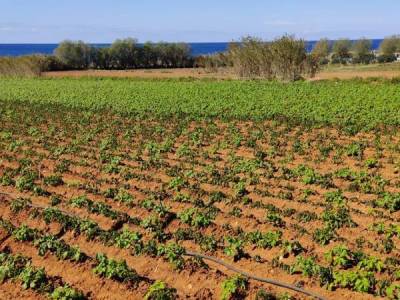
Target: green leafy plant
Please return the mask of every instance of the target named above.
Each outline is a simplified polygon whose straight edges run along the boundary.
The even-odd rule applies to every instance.
[[[266,221],[277,227],[281,227],[280,228],[284,227],[286,223],[285,222],[279,214],[279,213],[271,211],[268,211],[266,215]]]
[[[354,271],[340,271],[338,272],[334,272],[333,275],[334,281],[328,286],[330,290],[337,287],[345,288],[349,288],[355,291],[367,293],[372,291],[374,287],[376,281],[374,277],[372,272]]]
[[[212,222],[213,218],[211,214],[209,213],[205,213],[196,208],[189,208],[185,210],[178,214],[178,218],[184,223],[200,228],[209,226]]]
[[[108,259],[104,254],[96,254],[96,262],[97,260],[96,266],[93,270],[94,273],[102,277],[122,282],[130,282],[134,283],[138,281],[139,277],[136,272],[128,267],[125,261],[117,261],[112,259]]]
[[[53,300],[85,300],[86,298],[83,293],[67,285],[62,286],[58,287],[50,294],[50,298]]]
[[[140,233],[132,232],[127,229],[124,229],[115,239],[115,245],[120,248],[124,248],[126,249],[132,247],[139,246],[140,249],[141,247],[141,235]]]
[[[22,287],[25,289],[29,289],[42,290],[46,288],[48,281],[44,269],[45,268],[37,269],[29,265],[22,270],[23,271],[19,274],[19,278],[22,282]]]
[[[282,233],[283,232],[277,231],[272,231],[264,233],[259,232],[261,231],[257,231],[255,232],[251,232],[246,235],[246,239],[250,242],[257,245],[257,246],[265,249],[268,248],[272,248],[277,246],[281,244],[282,240],[281,241]]]
[[[329,244],[330,241],[335,238],[336,234],[335,231],[328,227],[323,227],[325,228],[318,228],[314,231],[313,236],[314,241],[322,245],[325,245]]]
[[[225,238],[227,244],[224,249],[224,252],[229,256],[230,256],[236,261],[240,260],[241,258],[245,256],[244,252],[243,247],[244,242],[241,239],[230,236],[229,236]]]
[[[295,263],[291,266],[290,267],[289,271],[291,274],[300,273],[304,276],[311,277],[318,275],[320,270],[320,266],[315,262],[315,258],[311,257],[309,258],[305,258],[302,256],[298,256]]]
[[[384,193],[381,197],[374,201],[373,200],[373,204],[377,207],[388,209],[391,212],[395,212],[400,210],[400,194]]]
[[[144,298],[146,300],[172,300],[176,299],[176,290],[172,288],[167,287],[167,286],[164,282],[160,281],[157,281],[151,285],[147,291]]]
[[[357,259],[354,254],[354,253],[350,251],[347,247],[343,245],[340,245],[335,247],[326,253],[325,252],[325,257],[329,264],[343,268],[350,268],[357,263]]]
[[[237,275],[229,278],[225,280],[222,284],[222,289],[221,300],[228,300],[232,299],[236,297],[242,296],[245,292],[247,288],[248,283],[247,279],[241,276]]]
[[[44,182],[46,185],[53,186],[59,186],[63,184],[64,183],[61,176],[57,175],[51,175],[49,176],[44,178]]]
[[[185,249],[177,244],[171,242],[166,245],[160,245],[158,248],[158,255],[161,255],[165,257],[176,269],[182,269],[185,265],[185,261],[183,257],[184,252],[185,254]]]
[[[23,225],[13,231],[13,237],[18,241],[33,241],[37,235],[37,231],[28,227],[29,226]]]

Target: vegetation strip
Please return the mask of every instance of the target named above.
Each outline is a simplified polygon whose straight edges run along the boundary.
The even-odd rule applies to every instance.
[[[142,118],[188,118],[196,120],[204,118],[223,118],[233,120],[273,120],[305,125],[334,125],[353,133],[359,131],[374,130],[381,126],[399,126],[400,121],[398,112],[400,108],[400,87],[395,81],[379,80],[375,82],[358,80],[347,81],[303,82],[288,84],[275,82],[251,81],[164,80],[160,81],[148,80],[108,79],[85,78],[77,79],[66,78],[62,79],[1,79],[0,101],[2,102],[2,111],[13,105],[29,105],[43,111],[70,109],[80,110],[84,109],[92,112],[110,110],[122,114]]]
[[[61,285],[57,285],[56,283],[58,279],[47,276],[43,268],[39,269],[32,266],[29,259],[21,255],[13,255],[7,252],[3,251],[0,254],[0,276],[1,282],[11,279],[16,279],[20,280],[23,288],[26,289],[31,289],[43,294],[47,295],[49,299],[58,300],[83,300],[88,298],[82,294],[83,293],[71,287],[67,284]]]

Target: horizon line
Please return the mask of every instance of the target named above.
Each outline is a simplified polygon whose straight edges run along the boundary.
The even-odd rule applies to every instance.
[[[87,42],[83,40],[79,39],[75,40],[76,39],[64,39],[58,42],[0,42],[0,45],[30,45],[34,44],[39,45],[52,45],[59,44],[64,41],[82,41],[88,44],[93,44],[108,45],[113,43],[116,39],[112,42]],[[198,44],[202,44],[211,43],[215,44],[217,43],[224,44],[234,42],[239,42],[239,40],[223,41],[214,42],[208,41],[209,42],[195,41],[197,42],[191,41],[165,41],[161,40],[159,41],[144,41],[146,42],[139,41],[136,43],[140,44],[144,44],[148,42],[155,43],[177,43]],[[329,39],[331,38],[309,39],[311,40],[303,39],[306,42],[317,42],[322,39],[328,39],[328,41],[336,41],[342,39],[347,39],[351,41],[356,41],[364,38],[363,37],[356,39],[342,37],[344,38]],[[379,38],[365,38],[368,40],[383,40],[387,37],[381,37]],[[265,39],[265,41],[271,41],[274,39]],[[118,39],[124,39],[123,37]],[[128,38],[130,37],[125,37]]]

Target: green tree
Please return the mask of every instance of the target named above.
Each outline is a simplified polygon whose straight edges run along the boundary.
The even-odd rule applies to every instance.
[[[92,55],[92,60],[93,68],[98,69],[110,69],[111,67],[111,57],[109,48],[93,48]]]
[[[137,45],[137,40],[132,38],[128,38],[124,39],[118,39],[114,41],[109,50],[112,68],[117,69],[133,69],[139,65],[139,51]]]
[[[333,45],[333,62],[338,63],[346,63],[347,59],[351,58],[351,54],[350,51],[352,44],[350,40],[348,39],[338,39]]]
[[[324,38],[322,39],[321,39],[317,42],[312,50],[311,54],[316,58],[322,62],[323,61],[327,59],[331,51],[331,46],[329,40],[325,38]]]
[[[148,68],[154,68],[158,66],[158,57],[157,52],[155,48],[155,45],[151,42],[146,42],[143,46],[142,51],[141,60],[143,67]]]
[[[371,40],[365,38],[361,38],[354,43],[352,48],[354,55],[354,61],[352,62],[359,63],[369,63],[374,59],[374,55],[371,52],[372,44]]]
[[[92,58],[92,47],[85,43],[81,41],[71,41],[67,40],[62,42],[61,42],[54,52],[55,56],[68,68],[73,69],[87,69],[90,65]]]
[[[400,36],[398,35],[393,35],[395,36],[386,37],[381,43],[379,51],[381,55],[390,56],[394,55],[396,52],[400,52]]]

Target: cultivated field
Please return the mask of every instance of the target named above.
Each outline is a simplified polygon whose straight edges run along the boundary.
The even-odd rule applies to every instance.
[[[312,299],[298,291],[288,290],[243,276],[231,270],[231,266],[255,276],[276,280],[319,295],[325,299],[400,299],[400,222],[400,133],[400,85],[393,80],[302,82],[289,84],[259,81],[201,80],[145,80],[83,78],[79,79],[1,79],[0,95],[0,299]]]

